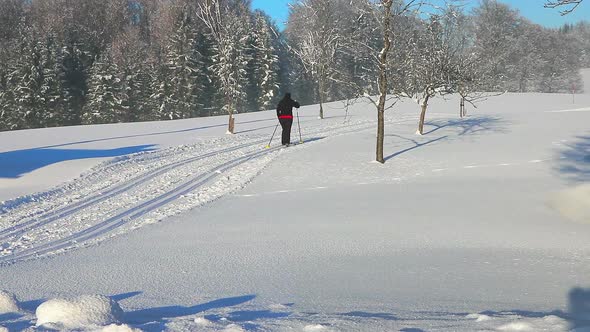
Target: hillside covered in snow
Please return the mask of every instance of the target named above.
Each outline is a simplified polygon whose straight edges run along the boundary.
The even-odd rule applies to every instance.
[[[347,110],[340,101],[325,106],[326,119],[319,120],[317,106],[302,107],[299,111],[303,144],[282,148],[276,136],[269,149],[265,148],[276,124],[274,111],[238,115],[236,119],[236,135],[226,135],[226,117],[0,132],[0,288],[0,325],[11,331],[58,329],[121,331],[136,329],[153,331],[582,331],[590,325],[590,262],[590,95],[571,95],[507,94],[489,99],[460,120],[457,99],[435,100],[430,106],[423,137],[415,134],[419,110],[415,103],[406,99],[386,113],[385,164],[374,163],[376,116],[373,105],[361,101]],[[296,125],[291,140],[300,141]]]

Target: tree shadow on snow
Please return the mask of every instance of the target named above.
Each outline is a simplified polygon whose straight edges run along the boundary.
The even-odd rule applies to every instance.
[[[256,296],[254,295],[247,295],[245,296],[233,297],[220,299],[188,307],[182,306],[169,306],[136,310],[134,311],[126,312],[124,317],[126,323],[135,325],[146,331],[162,331],[165,327],[166,319],[179,317],[193,315],[209,310],[213,309],[229,307],[239,305],[253,300]]]
[[[389,137],[396,137],[411,143],[412,145],[404,149],[393,153],[385,157],[385,162],[400,155],[411,151],[431,144],[464,136],[477,135],[487,133],[506,132],[506,121],[498,117],[486,116],[479,116],[466,119],[436,120],[429,121],[425,123],[425,128],[432,128],[425,132],[423,136],[419,136],[414,138],[410,138],[394,134],[385,135]],[[444,131],[446,135],[430,139],[427,139],[425,136],[439,131]]]
[[[41,168],[57,163],[65,161],[95,158],[117,157],[135,153],[151,151],[155,150],[154,145],[139,145],[112,149],[94,150],[42,148],[19,150],[0,153],[0,178],[10,178],[14,179]]]
[[[586,182],[590,181],[590,136],[578,136],[574,142],[565,144],[565,148],[558,152],[559,160],[556,170],[563,175],[569,180],[573,182]]]
[[[448,136],[445,136],[434,139],[424,142],[421,143],[416,140],[407,138],[401,136],[395,135],[390,135],[392,136],[396,136],[409,141],[413,143],[415,145],[410,147],[394,153],[384,158],[386,162],[387,161],[407,152],[414,150],[433,143],[444,140],[448,138]]]
[[[351,311],[353,312],[349,312],[340,314],[340,315],[345,316],[352,317],[367,318],[371,318],[387,320],[400,320],[397,317],[389,313],[373,313],[358,311]]]
[[[118,302],[130,298],[137,296],[142,294],[144,292],[138,291],[134,291],[132,292],[124,293],[110,296],[111,299]]]
[[[576,288],[572,288],[568,294],[568,308],[567,312],[560,310],[555,310],[546,312],[542,311],[522,310],[518,309],[497,311],[486,310],[478,313],[484,315],[494,318],[504,318],[517,317],[513,319],[523,318],[536,319],[541,319],[550,316],[555,316],[565,320],[568,324],[568,331],[590,331],[590,289]],[[468,313],[436,312],[418,312],[435,316],[435,320],[455,320],[461,317],[465,319]],[[449,317],[452,319],[445,319],[442,317]],[[418,319],[421,320],[429,320],[427,319]],[[406,319],[399,319],[403,321]]]
[[[223,119],[223,123],[211,125],[175,130],[163,131],[159,131],[144,133],[129,135],[117,136],[100,138],[88,140],[77,141],[59,144],[37,147],[34,149],[43,149],[61,147],[74,145],[81,144],[101,142],[114,140],[134,138],[155,136],[172,134],[185,133],[189,132],[202,130],[206,129],[222,127],[227,127],[227,121]],[[276,121],[276,118],[272,117],[263,119],[246,121],[239,121],[236,119],[235,125],[254,123],[261,122],[272,121]]]
[[[0,322],[15,320],[23,316],[22,314],[16,313],[3,313],[5,314],[0,314]]]
[[[424,135],[431,134],[444,129],[450,129],[454,131],[456,136],[460,136],[473,135],[485,133],[502,132],[506,132],[506,120],[493,116],[477,116],[463,119],[437,120],[433,120],[425,122],[425,128],[433,127],[424,133]]]

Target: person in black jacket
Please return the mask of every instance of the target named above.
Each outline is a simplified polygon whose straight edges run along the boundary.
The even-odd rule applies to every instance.
[[[293,112],[292,114],[293,107],[298,108],[301,106],[298,102],[291,99],[291,93],[286,93],[282,100],[278,103],[277,110],[277,116],[281,125],[282,129],[282,144],[289,147],[290,139],[291,129],[293,122]]]

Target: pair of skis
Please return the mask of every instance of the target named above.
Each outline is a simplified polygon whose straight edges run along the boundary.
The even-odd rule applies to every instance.
[[[270,148],[272,140],[273,140],[275,134],[280,123],[277,123],[269,142],[265,147],[266,149]],[[304,143],[302,139],[300,124],[299,115],[297,110],[297,118],[299,134],[300,137],[299,144],[303,144]]]

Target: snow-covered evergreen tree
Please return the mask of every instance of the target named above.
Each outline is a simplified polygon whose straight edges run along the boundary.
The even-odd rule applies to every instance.
[[[15,99],[14,110],[14,116],[16,128],[35,128],[43,126],[43,119],[44,115],[43,102],[41,95],[41,89],[43,82],[43,73],[41,49],[41,43],[35,38],[35,34],[31,29],[27,28],[23,32],[23,36],[20,47],[20,57],[17,61],[17,65],[16,70],[13,74],[16,81],[13,87],[13,95]]]
[[[73,36],[64,42],[61,53],[63,60],[62,64],[63,72],[63,81],[64,89],[63,93],[66,107],[62,125],[74,125],[82,123],[82,109],[87,100],[88,87],[91,65],[91,55],[84,49],[88,48],[81,43],[76,41]]]
[[[161,120],[174,119],[176,114],[173,108],[174,104],[170,102],[171,88],[168,79],[168,71],[166,66],[162,65],[157,65],[151,81],[151,89],[154,93],[149,97],[155,102],[156,108],[152,110],[150,116],[155,120]]]
[[[269,108],[272,101],[276,100],[279,86],[278,85],[279,59],[274,44],[275,36],[268,18],[261,12],[256,12],[254,18],[254,23],[252,35],[252,58],[250,67],[252,68],[255,94],[255,102],[258,110],[265,110]]]
[[[0,61],[0,130],[8,130],[17,129],[21,120],[20,120],[15,111],[15,105],[16,101],[15,94],[16,80],[17,76],[16,63],[4,49],[0,53],[2,56],[3,61]]]
[[[113,41],[112,46],[113,60],[117,66],[121,83],[121,96],[122,120],[126,122],[144,121],[156,119],[158,117],[152,117],[154,109],[157,108],[156,104],[150,96],[153,94],[152,86],[153,72],[153,64],[150,58],[146,58],[147,46],[140,36],[141,30],[136,27],[132,27],[120,35]]]
[[[201,66],[196,79],[202,87],[200,92],[197,97],[196,101],[199,111],[198,116],[208,116],[224,114],[223,109],[225,101],[222,91],[219,91],[218,87],[215,83],[215,74],[213,70],[213,56],[215,53],[214,44],[215,44],[210,35],[201,26],[196,43],[196,51],[201,57]]]
[[[188,12],[183,10],[179,13],[179,17],[175,23],[175,30],[169,41],[169,44],[166,49],[166,60],[164,73],[167,82],[162,82],[159,93],[165,94],[164,101],[167,105],[160,105],[160,109],[164,112],[161,116],[171,119],[186,118],[193,116],[197,114],[196,105],[197,96],[202,88],[197,79],[201,69],[200,56],[197,51],[196,46],[196,42],[197,35],[191,18]]]
[[[64,95],[65,90],[64,83],[64,77],[62,49],[57,43],[55,36],[49,34],[45,40],[42,50],[42,57],[43,79],[40,94],[45,111],[45,115],[43,120],[45,126],[57,126],[64,123],[66,118],[67,101]]]
[[[88,95],[86,104],[83,109],[82,121],[86,124],[103,123],[113,123],[122,121],[124,117],[122,113],[123,109],[121,96],[122,92],[122,86],[120,78],[117,76],[118,72],[117,66],[114,64],[109,50],[98,59],[94,63],[91,70]]]

